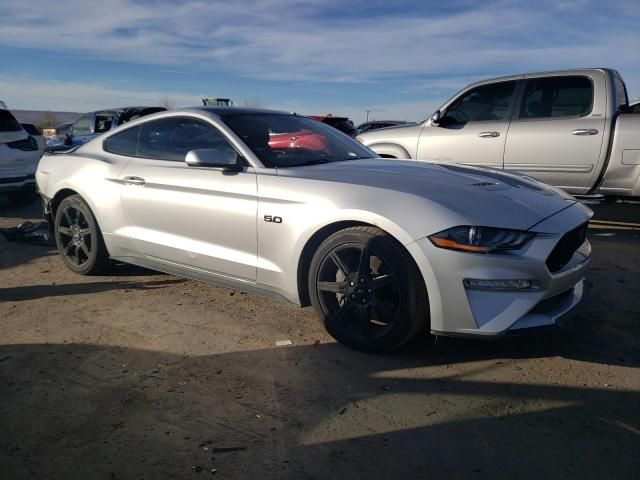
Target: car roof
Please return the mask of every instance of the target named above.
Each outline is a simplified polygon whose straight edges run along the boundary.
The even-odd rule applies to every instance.
[[[365,122],[361,125],[369,124],[384,123],[394,123],[401,124],[410,123],[414,123],[409,121],[401,120],[370,120],[372,121]]]
[[[154,108],[165,109],[160,111],[167,110],[163,107],[157,106],[128,106],[126,107],[118,107],[105,109],[97,110],[91,113],[99,114],[112,113],[120,113],[127,112],[133,110],[142,110]]]
[[[525,77],[547,75],[568,74],[592,71],[612,72],[614,70],[607,68],[600,68],[595,67],[591,68],[578,68],[530,72],[516,74],[505,76],[501,76],[482,79],[475,82],[471,83],[465,87],[465,91],[471,87],[479,86],[486,84],[498,82],[502,81],[519,80]]]
[[[254,108],[234,107],[203,106],[202,106],[198,106],[178,110],[180,111],[203,112],[211,113],[219,116],[223,116],[233,114],[239,115],[260,114],[273,114],[296,115],[296,113],[292,112],[281,111],[275,110]]]
[[[310,118],[320,121],[328,120],[345,121],[350,119],[348,117],[338,116],[334,116],[330,114],[328,115],[310,115]]]

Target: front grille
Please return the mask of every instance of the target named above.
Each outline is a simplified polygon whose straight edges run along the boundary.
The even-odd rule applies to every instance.
[[[577,249],[583,244],[586,239],[588,223],[585,223],[565,234],[556,245],[547,259],[546,264],[550,272],[554,273],[562,269],[569,261]]]
[[[37,151],[38,147],[36,140],[31,136],[29,136],[25,139],[6,143],[8,147],[14,149],[18,149],[24,151]]]

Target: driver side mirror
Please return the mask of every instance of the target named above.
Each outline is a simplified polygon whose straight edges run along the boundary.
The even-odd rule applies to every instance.
[[[437,110],[430,118],[431,124],[434,125],[438,125],[440,122],[442,117],[442,113],[441,110]]]
[[[239,156],[235,150],[230,147],[225,148],[220,148],[198,149],[189,151],[185,158],[185,163],[190,166],[195,167],[216,167],[231,171],[240,171],[245,166],[239,162]]]

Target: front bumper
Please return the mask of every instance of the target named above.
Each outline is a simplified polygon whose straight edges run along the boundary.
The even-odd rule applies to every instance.
[[[552,326],[574,313],[585,297],[586,289],[585,276],[591,261],[591,247],[587,240],[576,250],[566,265],[557,272],[551,273],[545,262],[560,239],[566,232],[589,220],[589,211],[581,206],[575,205],[545,220],[533,228],[539,234],[521,250],[487,255],[451,251],[435,247],[426,237],[407,246],[417,262],[427,286],[431,313],[430,328],[433,333],[446,335],[475,336],[496,336],[536,327]],[[465,287],[462,281],[466,279],[501,280],[507,279],[532,280],[537,285],[534,289],[509,290],[475,289]]]

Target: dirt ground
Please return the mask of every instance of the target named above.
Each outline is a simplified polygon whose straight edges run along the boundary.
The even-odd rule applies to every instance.
[[[312,312],[239,292],[122,265],[109,277],[82,277],[67,271],[52,248],[0,241],[0,479],[16,479],[263,479],[626,479],[640,477],[640,204],[616,204],[597,208],[597,221],[590,232],[593,249],[590,301],[564,331],[497,341],[476,341],[424,336],[390,356],[372,356],[348,350],[327,337]],[[38,218],[37,206],[17,209],[0,198],[0,226],[13,226],[24,218]],[[294,345],[277,348],[274,342],[288,338]]]

